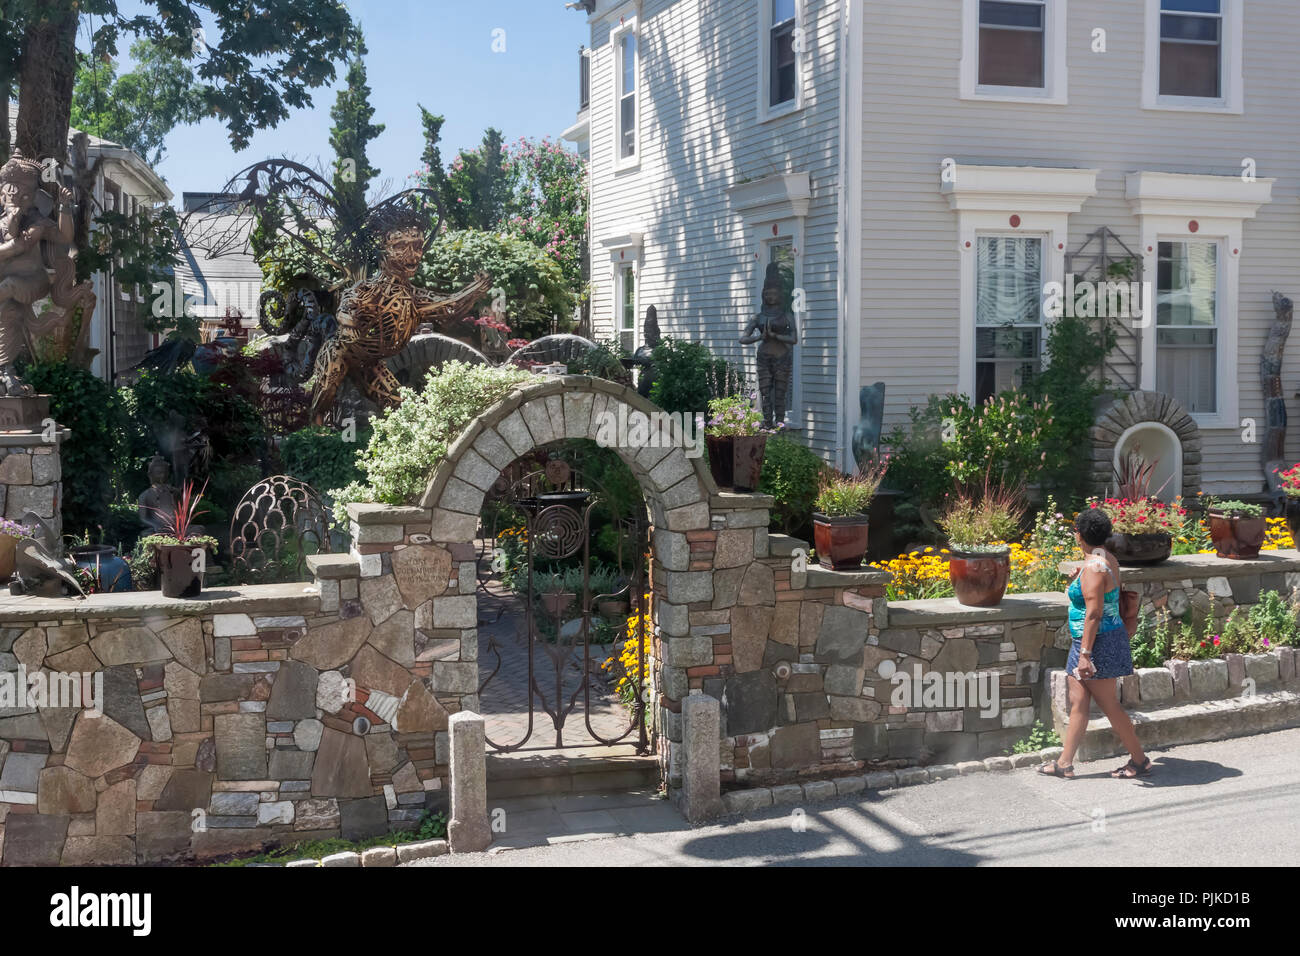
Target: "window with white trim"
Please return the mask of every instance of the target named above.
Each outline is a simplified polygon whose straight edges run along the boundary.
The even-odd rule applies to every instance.
[[[800,25],[803,0],[757,0],[759,12],[759,119],[769,119],[798,109],[802,104],[803,93],[802,86],[803,33]]]
[[[1146,36],[1143,84],[1143,106],[1149,109],[1184,109],[1241,112],[1243,100],[1242,47],[1243,0],[1146,0]]]
[[[1158,242],[1156,293],[1156,389],[1174,397],[1192,414],[1214,414],[1219,411],[1217,397],[1219,267],[1222,246],[1219,241],[1185,240]]]
[[[977,404],[1004,391],[1022,386],[1041,369],[1043,333],[1042,312],[1044,297],[1043,236],[979,235],[976,240],[975,365],[975,400]]]
[[[961,66],[962,98],[1064,104],[1066,100],[1066,9],[1064,0],[963,0],[963,54]]]
[[[616,85],[616,165],[630,165],[636,162],[639,147],[638,126],[638,82],[639,76],[638,45],[635,21],[614,36]]]
[[[615,295],[616,314],[614,324],[621,347],[629,353],[634,352],[637,346],[637,336],[636,281],[635,268],[631,263],[617,267]]]

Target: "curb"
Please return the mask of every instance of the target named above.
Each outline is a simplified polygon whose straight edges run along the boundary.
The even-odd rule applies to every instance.
[[[348,851],[333,854],[320,859],[309,858],[291,861],[283,864],[273,863],[249,864],[254,867],[299,867],[388,868],[414,860],[445,855],[450,851],[445,838],[415,843],[373,847],[360,852]]]
[[[1021,754],[924,767],[909,767],[894,771],[881,771],[798,784],[792,784],[732,791],[721,796],[727,814],[739,814],[768,807],[820,801],[866,791],[880,791],[931,783],[957,776],[978,773],[997,773],[1037,766],[1060,755],[1063,749],[1059,746]]]

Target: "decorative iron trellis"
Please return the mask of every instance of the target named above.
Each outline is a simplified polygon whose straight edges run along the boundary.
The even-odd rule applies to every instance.
[[[1109,228],[1103,226],[1087,236],[1082,244],[1065,258],[1065,273],[1075,275],[1076,281],[1089,281],[1099,287],[1106,282],[1136,283],[1137,290],[1143,289],[1143,258],[1135,253]],[[1097,369],[1098,380],[1108,381],[1115,387],[1131,391],[1139,389],[1141,380],[1141,335],[1130,314],[1128,318],[1105,315],[1095,318],[1102,330],[1109,329],[1115,333],[1116,344],[1103,358]],[[1139,295],[1142,308],[1155,311],[1154,293],[1149,298]],[[1153,316],[1142,316],[1146,324],[1154,325]],[[1098,304],[1102,304],[1103,296],[1098,294]],[[1130,298],[1130,313],[1134,309]]]

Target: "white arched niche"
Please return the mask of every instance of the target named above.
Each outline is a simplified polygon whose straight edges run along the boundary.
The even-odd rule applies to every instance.
[[[1149,486],[1151,496],[1167,502],[1181,494],[1183,481],[1183,455],[1182,444],[1173,430],[1161,422],[1145,421],[1128,427],[1116,443],[1112,466],[1118,474],[1125,459],[1132,452],[1137,452],[1146,462],[1154,462],[1155,466]]]

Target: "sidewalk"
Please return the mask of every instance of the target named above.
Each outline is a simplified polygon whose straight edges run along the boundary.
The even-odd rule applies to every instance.
[[[536,841],[552,827],[549,845],[441,857],[410,864],[440,866],[853,865],[857,866],[1092,865],[1190,866],[1203,865],[1293,866],[1300,862],[1300,728],[1154,752],[1155,773],[1138,781],[1116,781],[1108,775],[1124,758],[1075,765],[1080,777],[1072,782],[1042,777],[1030,770],[952,778],[932,784],[867,794],[795,808],[775,808],[692,830],[666,805],[653,806],[629,797],[543,798],[530,810],[504,802],[506,831],[497,847]],[[601,838],[612,821],[624,835]]]

